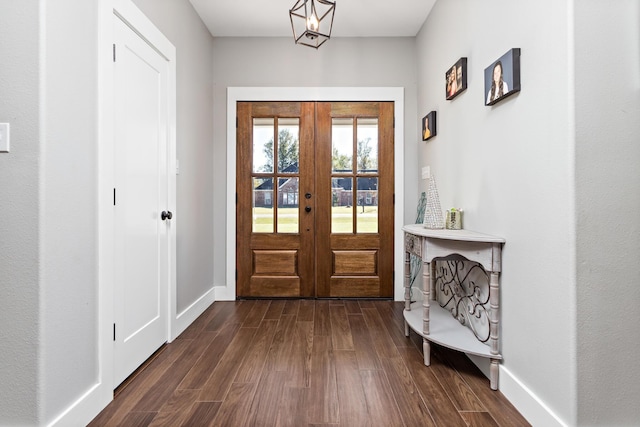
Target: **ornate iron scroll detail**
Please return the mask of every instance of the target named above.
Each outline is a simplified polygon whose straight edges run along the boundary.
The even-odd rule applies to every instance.
[[[437,264],[435,279],[435,285],[436,299],[440,306],[446,309],[463,325],[469,328],[481,342],[486,343],[490,337],[490,303],[489,275],[480,264],[472,262],[461,256],[457,255],[446,259],[437,260]]]

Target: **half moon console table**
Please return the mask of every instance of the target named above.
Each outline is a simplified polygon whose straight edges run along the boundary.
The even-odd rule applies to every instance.
[[[499,345],[499,295],[502,245],[506,242],[503,238],[487,235],[466,230],[426,229],[422,224],[404,226],[405,266],[404,276],[405,296],[405,334],[408,338],[410,328],[423,337],[424,364],[430,366],[430,342],[466,353],[490,359],[490,385],[493,390],[498,390],[499,362],[502,358]],[[465,260],[477,263],[485,270],[488,280],[488,289],[481,292],[479,286],[474,283],[469,287],[461,286],[459,275],[459,266],[464,266]],[[422,277],[422,286],[423,298],[421,311],[419,302],[411,304],[410,275],[410,258],[412,254],[422,259],[423,264]],[[488,323],[488,331],[483,336],[473,329],[462,324],[466,322],[463,316],[473,316],[481,321],[483,316]],[[436,300],[436,281],[441,282],[437,285],[455,301],[454,305],[442,307]],[[437,277],[435,261],[449,262],[448,273]],[[443,280],[446,276],[451,280]]]

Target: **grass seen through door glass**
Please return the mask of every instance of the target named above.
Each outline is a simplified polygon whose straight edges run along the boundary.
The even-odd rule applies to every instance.
[[[377,233],[378,207],[374,206],[356,206],[356,215],[358,215],[358,233]],[[274,208],[253,208],[253,233],[273,233],[274,227]],[[351,215],[352,209],[338,206],[332,208],[332,233],[352,233],[353,224]],[[299,209],[298,208],[278,208],[279,228],[281,233],[298,233],[298,215],[291,214],[293,209]]]

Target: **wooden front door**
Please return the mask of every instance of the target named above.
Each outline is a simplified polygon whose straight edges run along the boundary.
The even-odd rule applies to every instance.
[[[337,102],[333,103],[295,102],[239,102],[237,106],[237,236],[237,297],[393,297],[393,190],[394,186],[393,102]]]

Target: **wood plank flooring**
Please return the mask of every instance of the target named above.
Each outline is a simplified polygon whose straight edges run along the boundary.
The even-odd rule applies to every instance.
[[[405,338],[402,313],[403,304],[389,301],[315,300],[252,300],[229,302],[216,302],[177,339],[157,353],[116,391],[116,398],[90,423],[90,427],[107,426],[309,426],[408,426],[499,426],[508,427],[529,425],[500,392],[490,390],[488,379],[464,355],[433,345],[432,365],[426,368],[422,362],[422,339],[413,332],[409,338]]]

